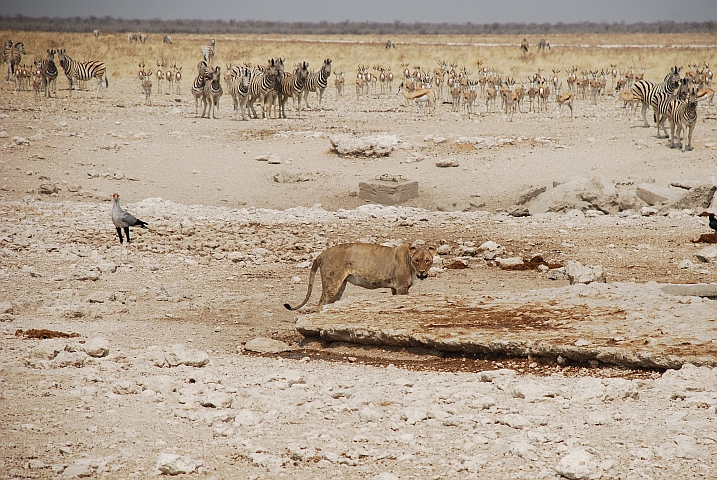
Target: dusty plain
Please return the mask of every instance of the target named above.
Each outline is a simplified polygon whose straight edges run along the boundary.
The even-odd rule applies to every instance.
[[[235,121],[229,96],[221,97],[218,119],[197,118],[190,89],[203,38],[176,35],[171,48],[152,35],[146,45],[128,44],[125,35],[90,36],[5,32],[1,36],[25,41],[28,59],[61,45],[83,60],[98,52],[108,64],[110,86],[95,99],[93,84],[70,97],[61,71],[56,98],[39,98],[3,80],[0,87],[0,304],[4,305],[0,357],[0,478],[144,478],[158,474],[157,460],[162,452],[190,456],[187,476],[213,478],[643,478],[715,478],[717,451],[717,373],[708,367],[683,367],[680,371],[638,370],[617,365],[447,353],[433,350],[304,341],[295,328],[296,315],[282,306],[304,298],[309,262],[330,244],[355,241],[449,245],[435,275],[411,287],[418,303],[422,294],[505,295],[569,285],[536,270],[508,271],[473,255],[476,246],[490,240],[502,245],[504,255],[604,266],[608,282],[708,283],[717,281],[716,267],[694,257],[705,245],[692,242],[710,229],[700,211],[672,211],[645,217],[637,211],[591,216],[574,212],[541,217],[512,217],[504,213],[528,187],[551,186],[578,176],[601,177],[623,184],[716,183],[717,107],[701,102],[691,153],[671,149],[637,118],[630,120],[613,96],[576,100],[574,121],[551,100],[544,113],[516,113],[511,122],[503,113],[487,113],[480,95],[474,120],[440,102],[435,115],[419,115],[393,91],[357,100],[352,82],[356,64],[413,65],[455,61],[477,72],[476,60],[521,79],[539,68],[593,68],[647,66],[647,79],[660,80],[671,64],[716,63],[714,36],[551,39],[554,49],[522,58],[514,38],[396,38],[396,51],[383,50],[384,38],[270,39],[218,38],[216,64],[259,63],[277,55],[318,68],[324,58],[334,58],[334,71],[346,71],[345,95],[338,97],[331,77],[320,110],[312,93],[310,110],[281,119]],[[387,173],[419,181],[419,196],[396,207],[370,206],[358,196],[358,183]],[[136,78],[136,62],[162,60],[183,63],[181,94],[152,93],[152,106],[146,106]],[[341,157],[331,150],[330,136],[396,135],[400,146],[383,158]],[[149,223],[149,230],[134,229],[128,261],[123,259],[109,212],[114,191],[126,209]],[[293,350],[267,358],[242,350],[245,343],[260,336],[286,342]],[[391,292],[347,287],[347,301],[379,302]],[[26,338],[28,328],[76,334],[80,337],[42,340]],[[201,357],[205,353],[210,364],[169,366],[170,358]],[[109,354],[92,356],[88,347],[98,336],[108,340]],[[714,307],[714,300],[685,297],[676,302],[697,308]],[[667,309],[677,324],[664,335],[677,335],[689,328]],[[627,327],[639,331],[646,316],[635,315]],[[438,168],[437,160],[456,159],[459,167]],[[301,314],[313,312],[319,286]],[[468,269],[443,268],[463,258]],[[57,186],[56,193],[41,194],[41,185]],[[462,137],[484,139],[477,144],[456,141]],[[594,47],[618,43],[632,47]]]

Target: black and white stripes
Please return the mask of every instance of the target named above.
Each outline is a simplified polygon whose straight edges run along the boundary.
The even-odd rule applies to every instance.
[[[683,152],[693,149],[691,142],[692,138],[692,134],[697,121],[697,88],[693,86],[689,88],[686,100],[676,98],[670,101],[666,109],[665,114],[670,123],[671,128],[670,141],[669,145],[672,149],[681,147]],[[683,131],[687,133],[687,137],[686,141],[681,135]],[[678,137],[679,143],[675,144],[675,137]]]
[[[277,94],[277,92],[280,87],[280,80],[283,76],[283,59],[270,59],[268,65],[263,71],[257,68],[253,73],[250,84],[250,94],[249,107],[254,118],[258,118],[257,114],[254,108],[254,103],[257,99],[261,102],[262,110],[262,118],[268,118],[267,110],[273,97]]]
[[[634,83],[632,87],[633,101],[642,103],[642,114],[645,127],[649,127],[646,116],[647,106],[651,106],[655,95],[668,91],[672,93],[678,85],[680,80],[679,71],[679,67],[672,67],[670,73],[668,73],[662,83],[658,84],[644,80],[640,80]]]
[[[317,72],[309,74],[304,89],[304,99],[307,109],[311,108],[308,103],[308,96],[309,92],[317,92],[318,96],[318,107],[320,108],[324,91],[328,84],[328,79],[331,73],[331,59],[328,58],[324,60],[322,68]]]
[[[296,99],[295,108],[300,116],[301,101],[301,97],[309,74],[307,62],[302,62],[296,69],[294,73],[285,73],[281,81],[279,95],[280,108],[279,117],[286,118],[285,105],[288,98],[292,98]]]
[[[56,93],[56,83],[59,72],[55,63],[54,62],[54,56],[57,50],[51,49],[47,50],[48,55],[46,60],[35,59],[35,67],[40,71],[41,85],[44,91],[45,97],[52,97],[51,91],[54,90]]]
[[[209,45],[203,46],[201,50],[204,60],[208,65],[212,65],[215,54],[215,49],[216,39],[212,38]]]
[[[98,80],[98,87],[96,97],[98,97],[103,78],[105,83],[105,87],[108,88],[108,80],[106,72],[106,67],[104,63],[100,61],[96,61],[78,62],[74,60],[66,54],[64,48],[57,51],[59,60],[69,81],[70,87],[70,94],[71,96],[73,84],[79,89],[79,85],[74,82],[85,81],[95,78]]]
[[[12,76],[14,75],[16,67],[21,63],[22,54],[26,53],[23,42],[14,43],[12,40],[8,40],[4,45],[3,56],[3,60],[7,65],[7,74],[6,81],[9,81]]]

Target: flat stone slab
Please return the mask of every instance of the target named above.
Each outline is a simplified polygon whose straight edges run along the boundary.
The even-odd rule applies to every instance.
[[[366,345],[383,346],[424,347],[443,351],[490,355],[528,356],[555,358],[559,356],[576,361],[596,360],[604,363],[634,367],[676,369],[687,363],[717,367],[717,302],[700,296],[684,296],[665,293],[661,285],[651,282],[647,284],[618,283],[612,284],[596,283],[510,294],[496,293],[426,294],[384,297],[374,301],[353,301],[349,298],[323,307],[322,312],[297,317],[296,328],[303,336]]]
[[[661,286],[661,290],[665,293],[670,295],[689,296],[696,296],[709,298],[717,301],[717,283],[711,283],[709,284],[669,284]]]

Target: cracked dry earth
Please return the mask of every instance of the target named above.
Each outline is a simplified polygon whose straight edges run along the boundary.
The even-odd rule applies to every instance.
[[[300,119],[234,122],[223,100],[219,120],[195,119],[190,96],[154,96],[154,107],[144,107],[135,83],[118,81],[96,101],[87,93],[36,102],[28,92],[14,95],[2,84],[0,243],[0,478],[144,478],[167,472],[193,478],[377,478],[381,479],[516,478],[715,478],[717,451],[717,369],[687,365],[675,370],[635,370],[607,364],[446,354],[439,351],[303,341],[295,328],[295,315],[281,305],[304,298],[309,261],[330,244],[354,241],[401,243],[418,240],[450,246],[431,277],[412,286],[411,297],[437,293],[514,295],[569,284],[534,270],[504,271],[475,254],[475,247],[489,239],[503,246],[506,256],[541,257],[553,265],[573,261],[604,267],[609,282],[714,283],[716,266],[696,260],[698,235],[709,232],[704,218],[683,210],[649,217],[627,214],[588,217],[580,214],[514,218],[497,212],[514,204],[519,191],[582,173],[628,182],[708,181],[714,173],[715,111],[707,105],[695,131],[695,151],[685,154],[669,149],[650,130],[631,126],[619,106],[606,99],[596,106],[578,103],[574,122],[550,113],[516,115],[511,124],[499,113],[469,121],[450,114],[446,105],[432,118],[419,118],[392,97],[357,102],[328,91],[324,110],[307,111]],[[356,194],[358,181],[388,173],[418,180],[420,196],[399,207],[367,206]],[[330,152],[329,133],[386,134],[399,135],[405,146],[380,159],[341,158]],[[150,224],[150,230],[135,230],[129,259],[123,262],[110,217],[110,194],[119,192],[124,208]],[[240,347],[258,336],[285,341],[293,349],[279,356],[251,354]],[[436,136],[510,139],[475,147],[434,141]],[[346,300],[380,302],[391,294],[348,286]],[[67,338],[33,339],[31,328],[79,335]],[[470,212],[436,212],[459,202],[481,205]],[[683,297],[684,307],[709,308],[715,300]],[[282,170],[308,181],[278,184],[272,178]],[[461,167],[438,169],[434,162],[447,157],[457,159]],[[57,185],[56,194],[39,194],[41,184]],[[254,158],[273,154],[281,163],[258,162]],[[444,268],[461,259],[468,268]],[[640,331],[640,318],[626,327]]]

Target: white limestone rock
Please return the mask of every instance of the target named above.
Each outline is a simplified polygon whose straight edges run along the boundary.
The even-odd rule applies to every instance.
[[[556,473],[571,480],[587,480],[598,471],[598,465],[595,456],[583,449],[579,449],[571,452],[561,459],[555,468]]]
[[[593,282],[606,283],[606,275],[603,270],[602,266],[584,266],[578,262],[571,261],[566,264],[565,269],[565,273],[571,285],[579,283],[583,283],[585,284]]]
[[[156,465],[156,467],[162,474],[171,475],[188,474],[195,473],[203,463],[188,456],[183,456],[167,453],[161,453],[158,458]]]

